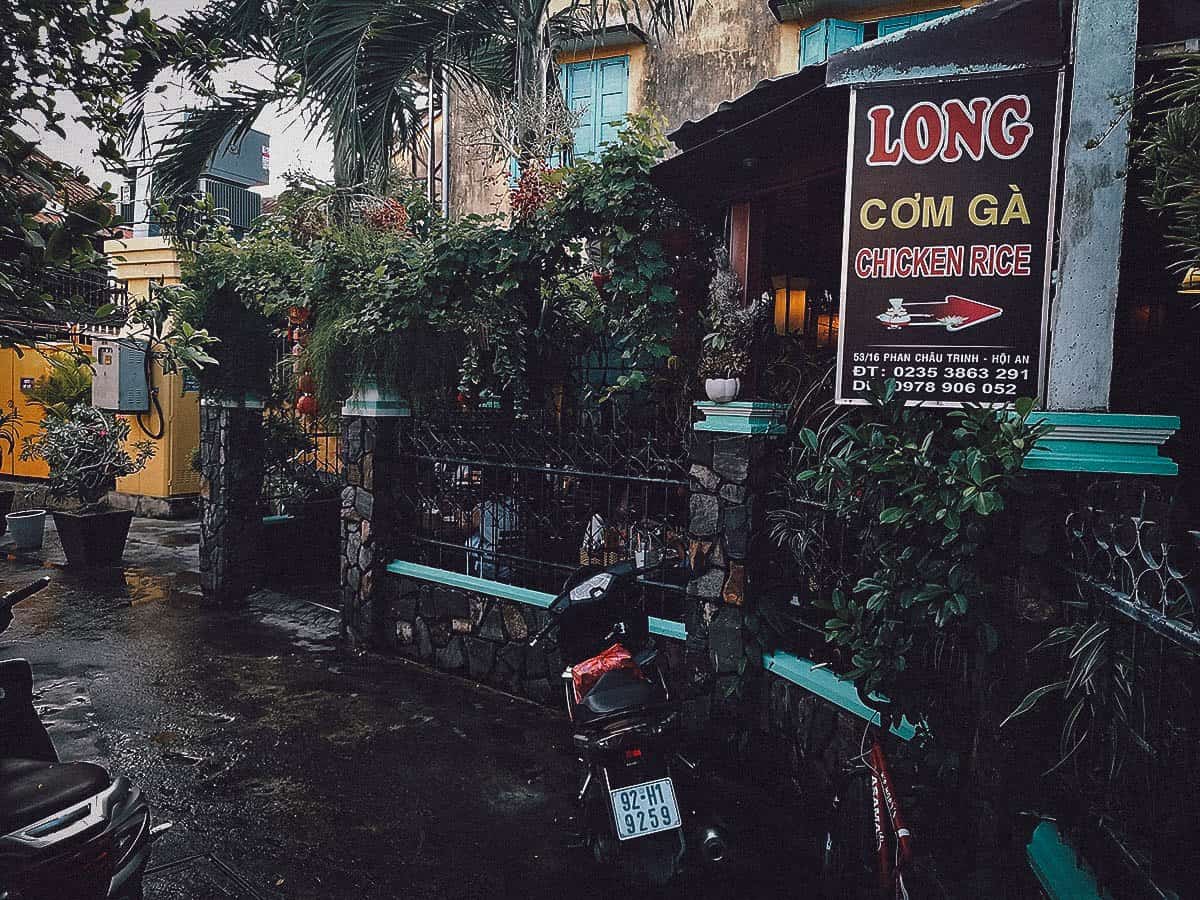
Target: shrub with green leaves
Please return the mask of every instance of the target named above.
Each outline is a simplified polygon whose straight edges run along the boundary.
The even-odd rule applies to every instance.
[[[1023,459],[1046,429],[1027,422],[1034,403],[1021,399],[1013,410],[975,408],[947,411],[906,407],[891,380],[871,391],[870,406],[838,411],[813,419],[824,423],[820,429],[802,428],[793,447],[794,470],[782,492],[780,507],[771,513],[774,540],[793,554],[802,571],[823,584],[814,601],[825,611],[824,634],[851,664],[843,674],[866,691],[880,691],[914,720],[925,715],[930,674],[918,664],[927,649],[947,636],[976,640],[993,650],[997,634],[989,622],[987,564],[999,550],[994,523],[1021,471]]]
[[[57,499],[77,499],[85,509],[98,507],[117,479],[141,471],[155,452],[153,441],[145,440],[128,443],[130,422],[88,405],[80,404],[73,407],[66,417],[50,417],[44,420],[39,434],[26,440],[21,454],[24,460],[42,459],[50,468],[48,484],[51,495]]]

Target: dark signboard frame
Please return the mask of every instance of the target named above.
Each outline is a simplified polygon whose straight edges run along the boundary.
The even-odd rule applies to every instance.
[[[1020,396],[1044,397],[1062,132],[1064,71],[1042,69],[931,81],[917,80],[857,86],[851,91],[835,400],[842,405],[866,405],[865,385],[891,376],[908,404],[956,409],[968,405],[1009,406]],[[969,140],[941,141],[942,151],[923,161],[909,153],[900,117],[920,104],[926,117],[952,103],[981,122],[985,112],[972,105],[988,99],[992,111],[1013,97],[1001,122],[1010,138],[1024,121],[1035,124],[1021,150],[1004,159],[987,138],[979,157]],[[919,122],[907,136],[928,137],[928,122]],[[1011,185],[1018,186],[1027,222],[1014,202]],[[918,152],[934,145],[918,139],[911,146]],[[857,267],[862,253],[868,253],[862,272]],[[892,110],[886,129],[879,123]]]

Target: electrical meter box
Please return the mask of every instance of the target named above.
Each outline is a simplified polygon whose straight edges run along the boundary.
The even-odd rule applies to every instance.
[[[93,345],[95,364],[92,385],[92,401],[95,406],[108,411],[123,413],[140,413],[149,411],[150,400],[146,369],[146,350],[143,344],[126,340],[96,340]]]

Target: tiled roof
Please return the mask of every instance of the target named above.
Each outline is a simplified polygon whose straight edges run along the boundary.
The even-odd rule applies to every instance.
[[[100,197],[102,192],[78,177],[68,177],[62,180],[58,186],[58,191],[52,195],[46,192],[45,187],[31,178],[0,175],[0,186],[24,196],[38,193],[47,198],[47,205],[33,217],[39,222],[53,222],[61,218],[61,212],[64,208],[69,209]],[[31,155],[32,159],[47,166],[55,165],[55,161],[36,149]]]

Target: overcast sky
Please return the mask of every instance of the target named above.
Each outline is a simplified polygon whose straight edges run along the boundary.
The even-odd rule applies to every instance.
[[[271,135],[271,183],[257,191],[265,195],[273,195],[283,188],[282,177],[288,169],[301,167],[320,178],[331,178],[332,152],[330,145],[317,133],[309,135],[307,125],[298,115],[279,108],[269,108],[257,122],[255,127]],[[116,184],[116,178],[95,161],[96,137],[90,130],[74,123],[64,123],[67,140],[52,134],[41,134],[41,148],[50,156],[80,168],[95,181],[109,180]],[[192,98],[176,84],[168,84],[167,90],[160,94],[152,94],[147,103],[147,121],[160,120],[186,106]],[[185,0],[149,0],[148,4],[158,19],[168,19],[187,10],[202,7],[204,3]],[[253,63],[230,67],[223,75],[222,85],[235,81],[253,85],[262,81]],[[72,97],[60,98],[61,110],[69,116],[79,108]]]

